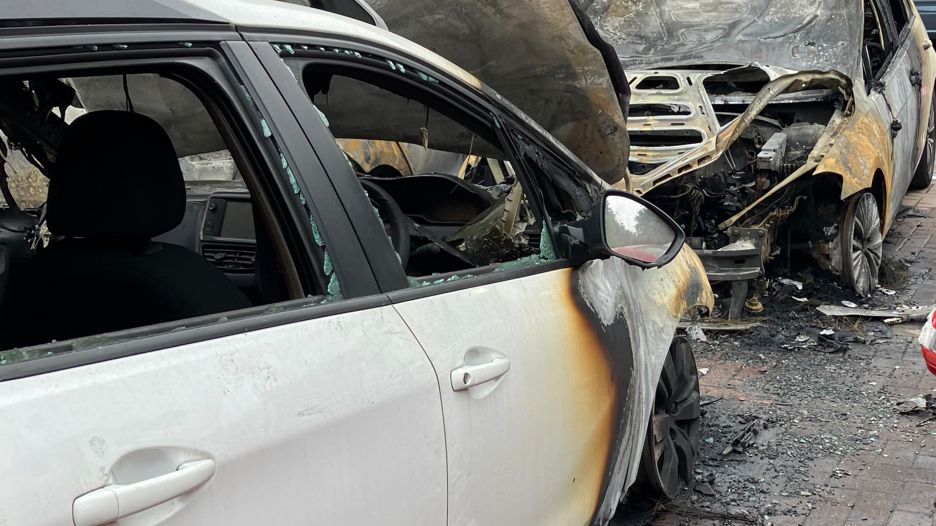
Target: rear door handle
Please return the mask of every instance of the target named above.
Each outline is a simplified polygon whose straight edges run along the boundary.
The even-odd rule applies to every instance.
[[[73,517],[75,526],[96,526],[109,523],[158,505],[180,496],[198,487],[212,477],[215,472],[215,462],[210,459],[182,463],[175,471],[136,483],[124,485],[110,485],[93,491],[77,498],[73,504]]]
[[[510,367],[510,362],[507,357],[499,353],[492,353],[484,357],[486,361],[479,363],[471,363],[455,369],[451,373],[451,383],[454,391],[463,391],[475,386],[489,382],[498,379],[509,371]],[[469,351],[469,357],[471,357],[471,351]]]

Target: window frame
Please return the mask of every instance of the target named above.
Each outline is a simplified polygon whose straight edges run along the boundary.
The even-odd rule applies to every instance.
[[[287,181],[264,139],[272,136],[280,140],[281,153],[295,169],[296,179],[318,222],[349,223],[343,210],[334,205],[336,196],[315,194],[309,191],[327,180],[322,170],[304,169],[313,155],[307,143],[289,140],[289,125],[295,121],[262,69],[244,42],[211,39],[199,31],[203,40],[194,43],[176,33],[158,35],[174,39],[168,45],[162,40],[127,38],[137,44],[104,51],[95,46],[78,45],[60,34],[50,38],[60,53],[48,54],[49,42],[39,37],[35,44],[46,46],[35,49],[18,49],[9,56],[0,49],[0,76],[82,73],[120,69],[169,67],[193,67],[192,77],[198,76],[198,97],[211,97],[212,112],[220,111],[228,134],[238,143],[237,150],[259,175],[258,182],[267,183],[262,189],[268,201],[277,202],[276,219],[298,239],[291,240],[292,258],[299,272],[309,279],[309,269],[322,269],[310,248],[315,242],[308,224],[310,214],[299,211],[288,199],[291,181]],[[0,382],[156,351],[235,334],[384,305],[388,302],[379,294],[372,275],[364,274],[348,280],[348,300],[324,302],[318,297],[308,297],[267,305],[175,321],[25,348],[36,357],[0,366]],[[337,261],[353,260],[361,249],[351,243],[337,242],[328,245]],[[89,35],[79,34],[75,41],[85,42]],[[261,118],[270,121],[266,127],[261,124]],[[345,286],[344,276],[338,279]]]
[[[387,293],[393,302],[405,301],[571,267],[570,262],[560,253],[555,260],[519,268],[500,269],[498,264],[447,274],[440,277],[470,273],[471,277],[422,287],[411,287],[370,206],[329,130],[321,122],[301,82],[284,60],[272,47],[274,43],[289,43],[351,50],[379,56],[434,77],[438,82],[429,87],[422,85],[417,88],[431,91],[434,96],[459,109],[466,115],[484,115],[492,120],[491,128],[501,135],[501,145],[511,164],[516,167],[518,177],[539,220],[547,222],[550,240],[556,247],[556,233],[541,201],[540,190],[519,159],[517,150],[507,132],[510,128],[520,130],[553,156],[558,156],[554,148],[544,147],[549,142],[542,139],[537,132],[513,117],[507,109],[465,84],[463,80],[450,78],[447,74],[420,60],[370,43],[337,38],[295,34],[283,35],[263,32],[244,35],[298,116],[305,110],[305,116],[299,118],[301,123],[318,129],[313,147],[321,158],[332,156],[334,170],[329,173],[356,228],[371,230],[381,241],[360,239],[370,262],[383,292]],[[302,59],[312,61],[341,60],[344,66],[367,67],[337,53],[333,58],[307,58],[293,48],[293,54]],[[384,269],[384,276],[379,275],[378,268]],[[387,273],[386,268],[393,268],[393,273]]]

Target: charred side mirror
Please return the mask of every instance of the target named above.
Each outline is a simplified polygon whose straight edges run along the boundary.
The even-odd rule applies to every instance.
[[[617,257],[642,268],[653,268],[663,266],[672,260],[680,250],[685,240],[685,234],[675,221],[651,203],[631,194],[615,190],[607,190],[596,204],[590,218],[575,225],[567,225],[560,229],[560,234],[568,243],[568,257],[575,267],[590,259],[605,259],[609,257]]]

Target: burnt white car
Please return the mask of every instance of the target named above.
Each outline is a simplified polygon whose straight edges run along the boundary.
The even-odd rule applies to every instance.
[[[0,124],[3,163],[0,240],[0,523],[22,525],[172,524],[604,524],[638,477],[650,489],[669,496],[691,475],[698,439],[698,377],[689,345],[675,334],[679,318],[714,301],[700,262],[670,218],[640,198],[611,189],[554,139],[469,74],[417,45],[371,25],[327,12],[263,0],[23,2],[0,13]],[[374,148],[401,155],[405,171],[346,153]]]

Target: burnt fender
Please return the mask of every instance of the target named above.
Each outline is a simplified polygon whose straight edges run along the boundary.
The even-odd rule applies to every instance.
[[[654,398],[655,389],[670,345],[681,317],[693,307],[713,308],[714,297],[700,260],[688,247],[683,247],[674,260],[660,268],[644,270],[616,258],[589,261],[574,273],[572,286],[580,310],[589,321],[610,360],[617,388],[617,419],[613,427],[613,438],[602,490],[592,524],[605,524],[613,515],[625,491],[635,480]]]

